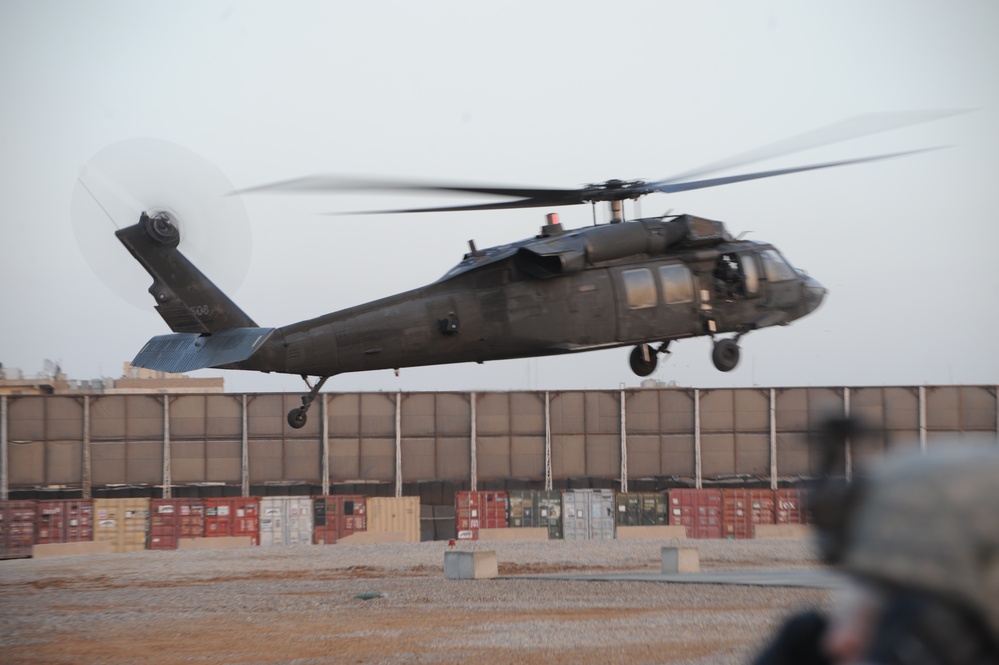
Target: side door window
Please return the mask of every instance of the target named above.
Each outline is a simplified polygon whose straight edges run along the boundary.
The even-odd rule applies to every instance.
[[[631,309],[641,309],[655,307],[657,303],[657,296],[654,279],[650,270],[646,268],[625,270],[621,273],[627,305]]]
[[[692,275],[689,269],[682,263],[659,266],[659,274],[664,296],[664,301],[668,305],[694,302],[694,284]]]

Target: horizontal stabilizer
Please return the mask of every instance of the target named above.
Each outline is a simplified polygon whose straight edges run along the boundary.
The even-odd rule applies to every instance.
[[[269,337],[274,332],[275,328],[230,328],[218,331],[210,335],[202,335],[195,333],[178,333],[157,336],[150,340],[137,355],[132,362],[133,366],[171,373],[181,373],[198,369],[223,366],[245,360],[252,356]]]

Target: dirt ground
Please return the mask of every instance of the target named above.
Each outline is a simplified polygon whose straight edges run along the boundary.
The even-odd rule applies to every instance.
[[[203,571],[185,571],[169,564],[141,577],[117,574],[111,556],[49,569],[29,580],[0,573],[0,660],[7,664],[133,663],[139,665],[165,665],[169,663],[465,663],[712,663],[745,663],[783,617],[805,606],[827,603],[828,590],[629,582],[587,582],[516,578],[485,580],[444,580],[439,566],[418,565],[402,570],[363,566],[317,570],[274,570],[204,576]],[[501,564],[500,575],[554,572],[582,566]],[[358,594],[379,595],[366,600]]]

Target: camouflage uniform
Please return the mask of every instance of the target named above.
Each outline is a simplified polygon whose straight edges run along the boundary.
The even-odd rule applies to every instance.
[[[858,582],[858,594],[864,601],[832,618],[815,611],[793,617],[756,661],[756,665],[824,665],[836,662],[858,662],[867,665],[999,665],[999,447],[932,450],[928,453],[891,456],[840,496],[842,500],[823,506],[829,524],[818,524],[821,546],[831,562]],[[859,652],[848,658],[832,646],[843,632],[858,636]]]
[[[923,590],[965,608],[983,619],[995,637],[999,637],[999,451],[966,449],[934,452],[923,455],[907,455],[891,460],[872,474],[848,529],[845,556],[841,567],[848,572],[896,586]]]

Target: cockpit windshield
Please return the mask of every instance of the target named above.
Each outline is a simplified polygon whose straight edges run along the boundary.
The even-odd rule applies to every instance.
[[[774,249],[768,249],[761,252],[760,256],[763,262],[764,270],[767,280],[771,282],[785,281],[797,278],[797,273],[793,267]]]

